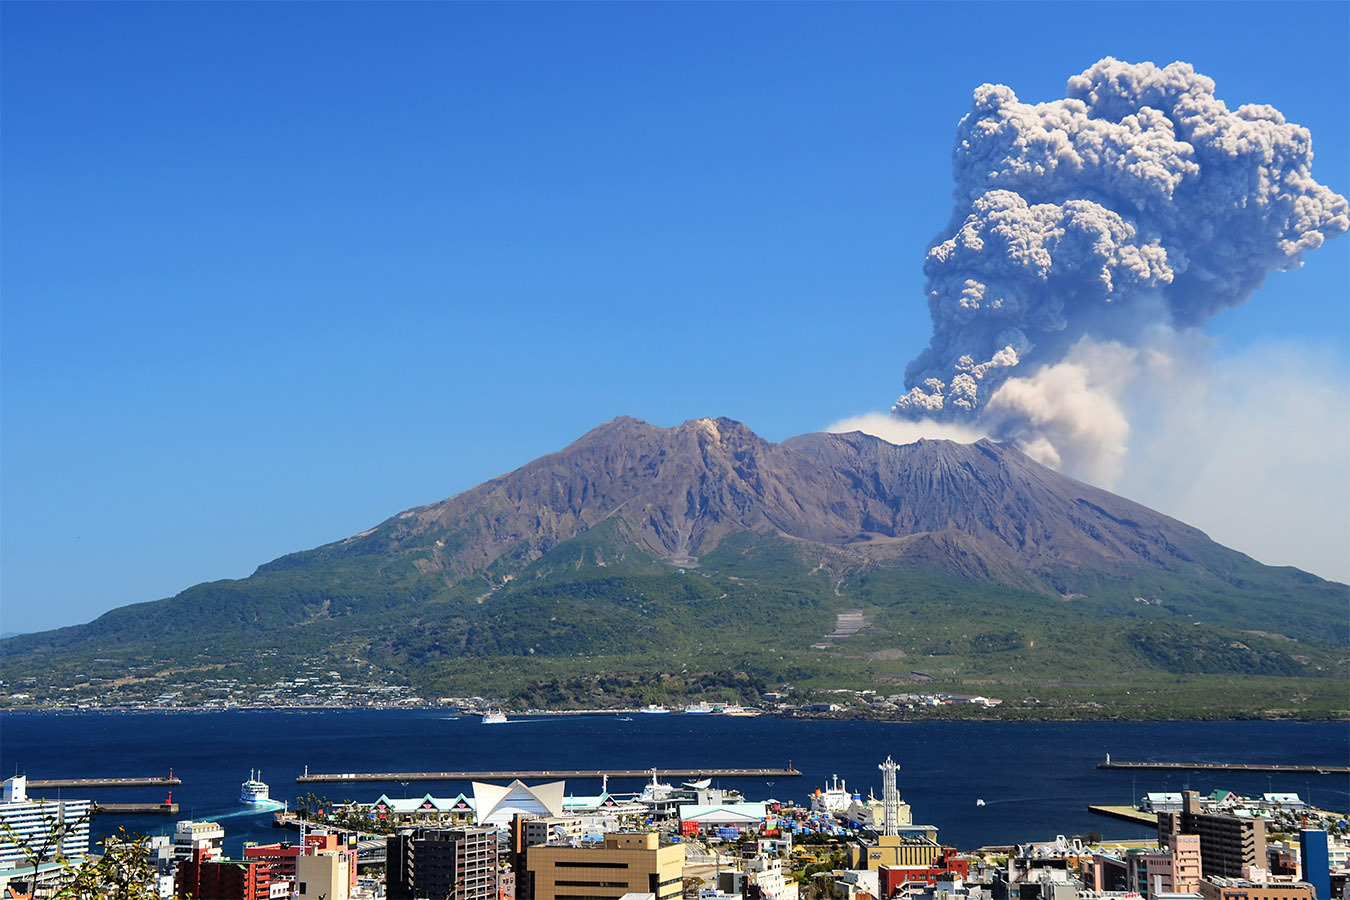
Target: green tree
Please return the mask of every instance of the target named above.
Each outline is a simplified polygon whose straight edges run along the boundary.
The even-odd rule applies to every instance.
[[[52,900],[157,900],[158,896],[154,867],[151,863],[147,837],[127,833],[125,828],[99,842],[103,852],[74,859],[60,854],[61,844],[69,834],[87,824],[92,814],[88,813],[68,820],[46,815],[42,834],[35,839],[20,835],[7,823],[0,823],[0,832],[8,842],[14,843],[33,872],[31,891],[36,894],[39,871],[43,862],[52,861],[60,863],[61,871],[52,878],[48,897]]]
[[[151,862],[147,837],[137,834],[131,834],[119,827],[117,834],[109,836],[100,842],[103,851],[100,855],[87,858],[82,864],[68,868],[68,879],[64,878],[55,897],[73,900],[157,900],[158,894],[154,867]]]

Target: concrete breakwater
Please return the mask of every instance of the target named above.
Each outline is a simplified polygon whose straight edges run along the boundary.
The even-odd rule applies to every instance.
[[[176,815],[179,811],[179,805],[175,802],[151,803],[107,803],[97,802],[92,806],[92,811],[95,815],[162,814]]]
[[[58,788],[112,788],[135,787],[160,787],[181,785],[181,780],[171,774],[167,776],[54,779],[26,779],[27,790]]]
[[[803,773],[793,768],[709,768],[705,769],[655,769],[563,770],[521,770],[517,771],[495,770],[446,772],[364,773],[305,773],[296,778],[297,783],[407,782],[415,781],[483,781],[511,779],[595,779],[604,777],[615,778],[645,778],[653,776],[675,778],[756,778],[799,777]]]
[[[1104,762],[1097,764],[1096,769],[1173,770],[1210,770],[1244,772],[1295,773],[1302,774],[1350,774],[1350,766],[1332,765],[1271,764],[1251,763],[1229,763],[1142,761],[1113,761],[1108,757]]]

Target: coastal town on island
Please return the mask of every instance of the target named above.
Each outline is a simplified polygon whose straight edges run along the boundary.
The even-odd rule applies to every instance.
[[[237,677],[205,677],[176,681],[156,672],[154,678],[139,679],[137,670],[117,679],[89,675],[76,677],[74,685],[56,677],[46,682],[32,675],[10,682],[0,681],[0,709],[91,710],[359,709],[454,709],[501,705],[504,701],[477,697],[422,696],[412,686],[386,681],[368,674],[357,676],[313,665],[269,682]],[[722,713],[728,711],[769,712],[781,715],[832,715],[874,717],[955,708],[974,711],[998,709],[1004,702],[1002,698],[923,689],[924,683],[935,681],[928,673],[910,672],[913,689],[891,693],[841,688],[801,692],[786,684],[754,693],[755,707],[736,703],[694,703],[684,707],[670,706],[673,711]],[[611,704],[601,708],[558,708],[521,710],[531,715],[639,712],[642,708]],[[666,702],[647,704],[666,709]],[[1025,698],[1024,703],[1037,703],[1036,698]],[[158,689],[146,690],[152,682]]]
[[[1131,806],[1091,806],[1109,833],[1112,821],[1127,821],[1148,837],[1113,841],[1096,830],[1029,843],[958,848],[943,840],[940,827],[902,798],[894,760],[878,760],[876,785],[856,789],[836,776],[810,790],[804,804],[720,788],[721,779],[801,776],[794,770],[747,769],[406,773],[311,773],[306,767],[295,800],[279,800],[256,769],[240,784],[237,812],[214,819],[179,816],[171,798],[153,808],[77,798],[82,788],[179,784],[169,777],[44,780],[18,773],[4,781],[0,810],[0,894],[3,898],[145,900],[623,900],[1345,900],[1350,900],[1350,826],[1345,812],[1317,809],[1298,794],[1270,792],[1250,797],[1223,790],[1146,792]],[[100,828],[99,816],[113,813],[169,814],[174,824],[153,837]],[[230,827],[241,815],[270,818],[279,838],[269,843],[242,839]],[[451,796],[407,790],[413,781],[457,782],[472,786]],[[1203,764],[1113,762],[1109,758],[1098,768],[1201,768]],[[759,711],[733,707],[684,709],[681,714],[754,715]],[[645,778],[638,792],[610,791],[609,778]],[[510,721],[500,708],[476,709],[484,727]],[[568,788],[568,777],[601,786],[595,795],[578,795]],[[1207,767],[1279,772],[1301,767],[1212,764]],[[324,794],[337,788],[364,798],[334,802]],[[1322,767],[1316,773],[1344,778],[1350,767]],[[672,711],[654,704],[636,714],[667,715]]]

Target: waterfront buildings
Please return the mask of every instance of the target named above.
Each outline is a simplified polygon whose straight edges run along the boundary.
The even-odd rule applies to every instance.
[[[880,835],[873,841],[860,841],[849,847],[850,868],[874,870],[884,865],[906,867],[930,867],[944,849],[937,841],[937,829],[932,826],[910,826],[897,835]]]
[[[760,802],[710,804],[683,803],[677,807],[682,831],[684,835],[715,833],[730,830],[734,833],[762,830],[771,819],[766,803]]]
[[[4,780],[0,800],[0,870],[30,867],[35,863],[49,862],[62,858],[79,858],[88,854],[90,804],[89,800],[54,800],[30,798],[27,793],[27,780],[25,775],[17,775]]]
[[[192,859],[200,851],[206,859],[221,858],[225,831],[219,823],[215,822],[183,820],[177,823],[173,839],[174,855],[180,861]]]
[[[1244,869],[1264,868],[1266,864],[1265,820],[1261,818],[1203,812],[1197,792],[1187,791],[1184,795],[1184,806],[1181,812],[1162,812],[1158,814],[1158,839],[1160,845],[1165,845],[1171,835],[1195,835],[1199,837],[1203,875],[1230,878],[1244,878]]]
[[[263,860],[269,864],[274,879],[289,882],[294,886],[292,893],[300,899],[324,897],[328,900],[348,900],[357,886],[357,855],[355,850],[336,834],[324,833],[305,834],[302,845],[287,842],[262,845],[246,845],[243,852],[245,860]]]
[[[271,866],[264,860],[233,860],[209,857],[204,849],[198,849],[191,858],[179,863],[175,878],[175,897],[197,900],[286,900],[290,893],[291,883],[274,877]]]

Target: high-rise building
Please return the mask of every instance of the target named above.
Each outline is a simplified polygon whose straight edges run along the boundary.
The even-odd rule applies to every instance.
[[[466,827],[449,829],[421,828],[389,838],[386,851],[387,877],[388,900],[498,900],[498,854],[497,829],[490,827]]]
[[[1302,873],[1302,880],[1312,886],[1317,900],[1331,900],[1330,871],[1327,831],[1318,829],[1301,829],[1300,834],[1300,846]]]
[[[211,858],[205,849],[197,849],[192,858],[179,864],[175,878],[175,897],[191,897],[195,900],[271,900],[275,896],[288,897],[290,883],[274,878],[271,866],[267,860],[235,860]]]
[[[1166,845],[1171,835],[1195,835],[1199,837],[1202,872],[1204,876],[1218,876],[1226,878],[1242,878],[1244,869],[1263,868],[1266,862],[1265,819],[1202,812],[1197,792],[1187,791],[1184,795],[1184,804],[1181,812],[1158,812],[1159,843]]]
[[[0,801],[0,820],[5,826],[0,832],[0,869],[15,869],[38,862],[47,862],[60,858],[79,858],[88,854],[90,800],[61,800],[31,799],[27,796],[26,776],[16,775],[4,781]]]

